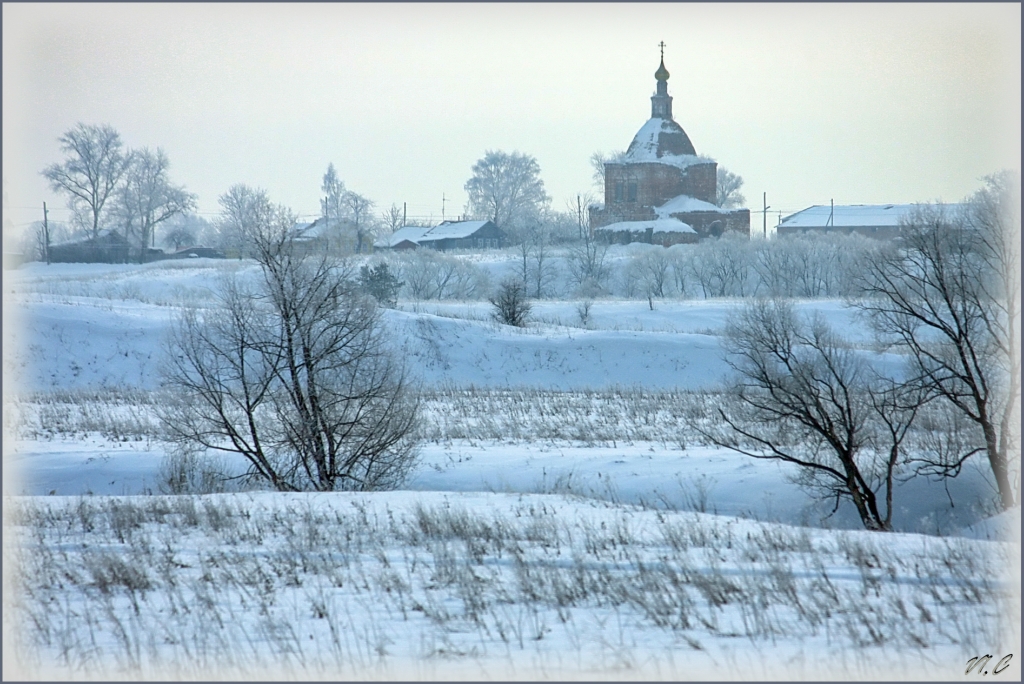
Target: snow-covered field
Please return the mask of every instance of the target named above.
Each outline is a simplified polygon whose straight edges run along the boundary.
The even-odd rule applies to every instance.
[[[502,678],[959,678],[969,657],[1012,652],[1019,642],[1019,545],[1019,510],[986,521],[992,485],[980,464],[949,483],[909,480],[896,490],[895,535],[863,533],[853,511],[817,503],[791,481],[794,470],[695,443],[681,420],[694,392],[717,390],[730,382],[718,333],[741,301],[719,300],[596,301],[584,327],[572,301],[539,301],[530,328],[513,329],[491,322],[486,302],[405,302],[385,315],[390,337],[422,385],[425,420],[420,461],[403,491],[366,494],[280,494],[255,492],[162,496],[166,452],[154,414],[165,335],[181,305],[207,305],[225,273],[254,276],[251,262],[196,260],[140,266],[35,264],[4,274],[4,597],[4,671],[58,677],[197,677],[212,676]],[[838,300],[805,300],[796,309],[820,312],[879,365],[898,361],[872,352],[869,330]],[[1019,654],[999,678],[1020,678]],[[221,468],[238,472],[243,464],[224,459]]]

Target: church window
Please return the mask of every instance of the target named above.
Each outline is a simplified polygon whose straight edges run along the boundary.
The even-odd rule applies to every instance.
[[[614,188],[614,202],[623,202],[623,183],[620,181],[616,181]]]
[[[628,202],[637,202],[637,182],[630,182],[628,185]]]

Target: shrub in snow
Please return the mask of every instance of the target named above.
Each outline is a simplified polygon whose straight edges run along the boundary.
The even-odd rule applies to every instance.
[[[366,265],[361,266],[358,282],[361,291],[365,294],[372,296],[381,305],[392,308],[397,304],[398,294],[404,284],[391,271],[386,261],[376,263],[372,268]]]
[[[495,293],[489,300],[494,308],[492,315],[495,320],[504,324],[519,327],[524,327],[533,307],[526,298],[526,286],[518,279],[510,279],[503,282]]]

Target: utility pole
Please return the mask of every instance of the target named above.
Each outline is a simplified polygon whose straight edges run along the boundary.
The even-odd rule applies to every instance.
[[[763,236],[765,240],[767,238],[766,225],[767,210],[771,207],[766,203],[766,192],[764,192],[763,197],[763,207],[764,205],[763,213]]]
[[[442,199],[442,222],[444,222],[445,218],[445,204],[446,200],[445,195],[443,192]]]
[[[45,200],[43,203],[44,219],[43,225],[44,237],[44,254],[47,265],[51,265],[49,249],[50,247],[50,238],[48,228],[48,212]]]
[[[403,221],[402,226],[404,227],[406,226],[407,218],[407,202],[403,202]]]
[[[834,227],[834,198],[830,200],[830,215],[826,225],[828,228],[829,226]]]

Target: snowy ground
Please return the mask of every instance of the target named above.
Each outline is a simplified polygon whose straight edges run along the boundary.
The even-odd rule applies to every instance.
[[[951,483],[907,482],[896,491],[896,527],[910,534],[864,534],[850,509],[831,512],[791,482],[792,470],[690,442],[679,420],[689,391],[716,389],[729,381],[718,334],[736,301],[622,301],[597,301],[584,328],[572,302],[539,302],[533,325],[523,332],[490,322],[487,303],[408,302],[386,316],[393,338],[424,386],[426,423],[420,463],[403,492],[356,495],[217,494],[198,497],[131,496],[160,492],[165,455],[153,414],[165,334],[180,305],[205,305],[226,271],[252,277],[251,263],[196,260],[143,266],[36,265],[4,274],[4,425],[5,561],[5,593],[28,622],[16,627],[4,610],[4,647],[15,646],[22,668],[55,676],[206,676],[215,666],[231,677],[279,671],[290,677],[823,678],[911,676],[950,679],[975,655],[1013,649],[1019,636],[1019,579],[1003,582],[1003,571],[1019,563],[1019,546],[990,540],[1019,537],[1019,511],[986,521],[991,478],[978,466]],[[798,301],[797,310],[821,312],[879,364],[897,363],[871,351],[868,331],[840,301]],[[1020,678],[1019,661],[1000,675]]]

